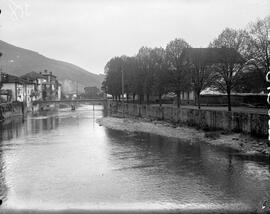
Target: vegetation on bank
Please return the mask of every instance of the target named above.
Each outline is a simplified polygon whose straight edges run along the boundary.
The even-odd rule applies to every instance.
[[[230,97],[231,92],[254,93],[266,92],[267,88],[267,83],[265,77],[270,68],[270,16],[249,24],[246,29],[235,29],[227,28],[220,33],[220,35],[209,44],[208,48],[229,48],[240,54],[242,60],[237,59],[239,56],[233,52],[227,56],[228,60],[219,61],[218,63],[196,63],[196,59],[188,63],[183,63],[183,53],[187,48],[191,48],[191,45],[183,39],[179,38],[169,42],[165,48],[159,47],[152,48],[146,47],[142,47],[135,56],[127,56],[115,57],[109,60],[105,67],[105,72],[106,76],[102,86],[103,91],[113,96],[113,99],[120,99],[122,92],[122,81],[124,84],[124,92],[127,96],[127,100],[131,94],[134,101],[137,94],[140,103],[144,102],[149,104],[149,97],[152,95],[158,96],[161,104],[161,96],[169,92],[173,92],[177,95],[178,107],[181,102],[180,97],[181,91],[193,91],[197,93],[198,106],[200,107],[199,97],[202,90],[209,88],[227,93],[228,97],[228,110],[231,110]]]

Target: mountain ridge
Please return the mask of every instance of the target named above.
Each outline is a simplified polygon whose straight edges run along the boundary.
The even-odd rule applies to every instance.
[[[76,91],[77,84],[79,91],[83,91],[83,88],[89,86],[97,86],[99,89],[104,78],[104,74],[95,74],[88,71],[78,66],[71,63],[47,57],[43,55],[38,52],[16,46],[0,40],[0,52],[2,53],[2,57],[0,59],[0,63],[2,72],[8,73],[13,75],[20,76],[24,74],[32,71],[41,72],[45,70],[51,71],[59,80],[63,86],[64,91],[67,93],[71,93]]]

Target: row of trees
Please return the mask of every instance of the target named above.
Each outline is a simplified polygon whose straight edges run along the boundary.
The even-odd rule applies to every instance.
[[[124,92],[128,98],[131,94],[134,99],[137,94],[141,103],[145,101],[148,105],[150,95],[159,95],[160,105],[162,95],[173,91],[177,96],[177,103],[179,107],[181,102],[180,96],[181,92],[193,90],[196,94],[198,107],[200,108],[200,95],[201,91],[209,87],[215,90],[227,93],[228,97],[228,110],[231,110],[230,97],[231,91],[240,92],[252,92],[256,93],[267,90],[267,83],[265,79],[266,74],[269,70],[270,64],[270,41],[269,37],[270,33],[270,16],[249,24],[247,28],[238,30],[227,28],[221,32],[221,34],[209,44],[209,48],[231,48],[241,54],[243,60],[231,59],[237,56],[232,53],[222,62],[210,64],[199,60],[195,57],[188,63],[183,63],[181,56],[186,47],[190,49],[191,45],[183,39],[176,39],[168,43],[166,48],[152,48],[144,47],[140,48],[136,56],[129,57],[129,56],[114,57],[106,64],[105,69],[106,78],[101,88],[107,93],[112,95],[114,99],[119,99],[122,92],[122,73],[124,76]]]

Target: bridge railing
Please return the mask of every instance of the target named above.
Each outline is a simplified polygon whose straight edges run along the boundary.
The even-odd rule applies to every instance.
[[[76,99],[72,100],[38,100],[33,102],[33,104],[49,103],[71,103],[86,102],[105,102],[108,100],[104,99]]]

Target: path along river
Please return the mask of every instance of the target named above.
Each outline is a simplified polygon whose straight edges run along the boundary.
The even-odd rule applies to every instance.
[[[83,106],[74,111],[66,109],[53,113],[43,113],[35,116],[31,115],[6,122],[0,125],[0,197],[3,201],[2,209],[43,209],[47,210],[68,209],[170,209],[256,209],[265,200],[269,200],[270,186],[270,167],[268,161],[256,160],[248,160],[231,150],[214,147],[200,142],[191,144],[177,139],[169,138],[143,133],[130,133],[108,129],[95,123],[96,119],[103,116],[102,106],[96,107],[94,112],[91,106]]]

